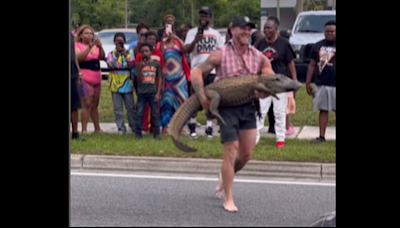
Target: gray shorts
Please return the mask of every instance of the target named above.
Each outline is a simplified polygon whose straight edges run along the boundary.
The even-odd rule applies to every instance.
[[[225,127],[219,124],[220,127],[221,143],[237,141],[238,139],[238,135],[240,130],[244,130],[257,129],[257,126],[255,112],[256,111],[254,106],[251,102],[243,105],[234,107],[229,107],[219,108],[219,113],[226,123]]]
[[[321,111],[319,110],[326,111],[331,111],[336,112],[336,87],[326,86],[316,86],[316,88],[313,101],[314,105],[314,111]]]

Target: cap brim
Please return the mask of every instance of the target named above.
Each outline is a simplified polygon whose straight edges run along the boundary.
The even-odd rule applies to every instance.
[[[199,14],[202,13],[204,13],[210,15],[212,14],[208,11],[202,10],[201,11],[200,9]]]
[[[245,23],[244,23],[240,25],[235,25],[237,26],[233,25],[231,26],[233,27],[245,27],[247,25],[251,27],[252,29],[256,28],[255,24],[251,22],[247,22]]]

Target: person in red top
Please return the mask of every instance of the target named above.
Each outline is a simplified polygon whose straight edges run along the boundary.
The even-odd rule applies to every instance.
[[[151,57],[151,60],[159,63],[163,71],[163,75],[165,72],[163,55],[161,51],[155,48],[156,46],[157,37],[157,33],[153,31],[148,31],[145,36],[145,42],[148,43],[154,47]],[[142,130],[146,132],[150,131],[151,134],[153,130],[153,117],[151,117],[151,127],[149,126],[150,106],[146,103],[145,110],[143,117],[143,123]],[[142,57],[141,53],[137,53],[135,61],[135,65],[141,62],[142,61]],[[158,112],[159,114],[160,112],[160,103],[162,102],[158,102],[157,106]],[[164,79],[162,76],[162,85],[164,89]],[[158,79],[156,79],[156,85],[158,85]]]

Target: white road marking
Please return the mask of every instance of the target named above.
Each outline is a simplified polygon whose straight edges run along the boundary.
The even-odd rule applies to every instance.
[[[108,177],[131,178],[154,179],[177,180],[200,181],[218,181],[218,179],[216,178],[190,177],[174,176],[168,176],[146,175],[142,175],[122,174],[118,174],[96,173],[85,173],[71,172],[71,176],[81,176],[104,177]],[[257,180],[239,179],[235,179],[234,182],[243,183],[251,183],[266,184],[289,185],[295,185],[316,186],[320,186],[335,187],[337,183],[332,183],[310,182],[305,182],[283,181],[277,181]]]

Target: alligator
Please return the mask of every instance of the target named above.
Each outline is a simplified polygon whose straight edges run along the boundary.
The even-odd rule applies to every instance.
[[[263,91],[268,93],[275,98],[279,99],[276,95],[277,93],[286,92],[295,92],[301,87],[301,83],[297,82],[282,74],[266,75],[246,75],[235,77],[227,78],[208,85],[204,89],[205,94],[210,101],[210,108],[206,113],[207,116],[212,116],[216,118],[220,125],[227,125],[218,112],[218,107],[229,107],[242,105],[254,101],[258,116],[260,117],[259,99],[256,98],[255,91]],[[175,146],[180,150],[184,152],[196,152],[197,150],[186,145],[179,141],[179,134],[191,116],[201,108],[201,103],[196,94],[193,94],[185,101],[175,113],[172,118],[169,125],[169,132]]]

